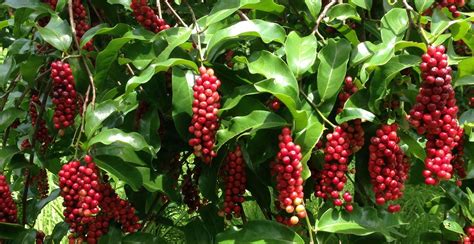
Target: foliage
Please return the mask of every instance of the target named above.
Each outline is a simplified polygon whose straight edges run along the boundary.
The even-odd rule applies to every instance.
[[[448,6],[436,0],[344,0],[206,0],[202,1],[70,0],[5,0],[0,2],[0,156],[0,171],[6,178],[18,209],[18,223],[0,223],[0,243],[33,242],[44,231],[46,243],[64,242],[71,233],[63,215],[64,188],[60,188],[59,170],[68,162],[93,157],[99,174],[118,194],[117,198],[129,201],[141,225],[137,232],[121,230],[116,219],[98,243],[155,243],[159,242],[220,243],[264,242],[287,243],[393,242],[410,243],[460,240],[470,235],[467,227],[474,226],[474,196],[471,190],[474,176],[474,0]],[[434,186],[425,186],[423,172],[431,143],[424,133],[418,133],[408,115],[418,101],[417,94],[426,78],[420,65],[431,46],[445,45],[448,63],[452,69],[452,81],[459,117],[453,119],[463,128],[462,143],[453,150],[453,177]],[[400,155],[406,155],[410,164],[409,177],[399,189],[406,193],[386,206],[375,197],[371,180],[375,160],[369,160],[371,138],[379,136],[377,131],[383,124],[395,124]],[[328,158],[326,140],[334,139],[334,132],[354,126],[356,120],[363,130],[359,137],[345,141],[351,152],[339,163],[345,165],[345,189],[336,191],[337,200],[322,199],[315,191],[319,186],[326,162],[338,163],[338,158]],[[300,185],[305,198],[284,204],[288,178],[283,173],[284,152],[297,146],[291,179],[304,180]],[[43,168],[47,170],[48,195],[42,197],[38,175]],[[246,185],[236,193],[225,192],[241,182]],[[234,160],[244,160],[245,167],[226,165]],[[292,134],[291,140],[284,141],[282,128]],[[236,204],[237,209],[227,209],[223,202]],[[399,205],[402,209],[396,214],[390,206]],[[208,132],[199,134],[206,121]],[[354,146],[356,139],[366,144]],[[233,177],[245,177],[232,183]],[[61,67],[51,66],[57,60]],[[228,195],[239,199],[223,199]]]

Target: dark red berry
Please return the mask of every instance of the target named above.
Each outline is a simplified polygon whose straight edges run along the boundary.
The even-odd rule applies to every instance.
[[[147,0],[132,0],[130,6],[133,11],[133,15],[137,21],[145,28],[153,32],[157,33],[163,30],[171,28],[164,19],[160,19],[156,14],[154,10],[148,6]]]

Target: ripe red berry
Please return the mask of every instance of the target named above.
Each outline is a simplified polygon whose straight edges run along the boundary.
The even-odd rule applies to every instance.
[[[37,91],[33,91],[32,94],[29,106],[29,113],[33,130],[36,128],[37,123],[39,123],[37,131],[35,135],[35,139],[41,144],[42,151],[44,152],[53,138],[49,135],[45,120],[41,118],[38,118],[39,114],[37,109],[41,107],[41,103],[40,98]],[[22,148],[26,149],[31,147],[30,142],[25,140],[22,144]]]
[[[218,111],[220,107],[220,97],[218,90],[221,85],[221,81],[214,75],[214,71],[210,68],[200,67],[200,76],[196,77],[195,83],[193,87],[194,93],[194,100],[192,106],[193,115],[191,123],[188,129],[193,136],[193,138],[189,140],[189,145],[193,147],[195,156],[199,158],[206,164],[210,164],[213,158],[216,157],[216,153],[213,149],[215,142],[215,136],[219,126],[219,122]]]
[[[427,156],[425,160],[425,170],[423,174],[425,178],[425,183],[431,185],[437,184],[441,180],[447,180],[451,178],[453,171],[453,165],[451,164],[453,159],[453,150],[461,141],[463,132],[456,119],[458,110],[454,90],[451,84],[451,67],[448,66],[446,51],[444,46],[429,46],[427,52],[422,55],[422,62],[420,66],[423,81],[419,93],[416,98],[416,104],[411,108],[408,120],[420,135],[425,135],[427,139],[426,148]]]
[[[241,205],[244,201],[244,196],[243,196],[245,192],[247,179],[246,178],[246,170],[245,172],[246,165],[239,145],[235,150],[231,152],[229,152],[226,158],[226,163],[223,168],[224,176],[224,183],[225,187],[224,194],[224,201],[223,210],[228,218],[231,218],[232,214],[236,217],[241,217]]]
[[[0,222],[13,223],[17,223],[17,208],[11,194],[10,189],[6,181],[6,177],[2,174],[0,172]]]
[[[77,106],[78,102],[75,87],[75,83],[71,68],[69,64],[61,61],[56,61],[51,64],[51,77],[53,81],[52,101],[55,106],[55,109],[53,117],[53,122],[56,129],[66,128],[74,124],[74,119],[77,113]]]
[[[408,177],[410,166],[408,159],[398,144],[400,140],[397,134],[398,127],[395,123],[391,125],[383,125],[376,131],[376,135],[371,138],[371,143],[369,147],[369,159],[368,168],[377,205],[382,205],[389,201],[398,200],[403,194],[404,184]],[[391,205],[387,208],[389,212],[397,212],[399,209],[399,204],[397,209],[396,205]]]
[[[82,0],[73,0],[73,12],[76,35],[76,36],[79,42],[81,38],[82,38],[85,32],[87,31],[91,28],[89,24],[88,23],[88,15],[86,10],[83,4],[82,5]],[[91,40],[82,48],[89,51],[93,51],[93,41]]]
[[[170,27],[165,20],[158,17],[153,9],[148,6],[147,0],[132,0],[130,6],[133,11],[133,15],[138,22],[145,28],[153,32],[157,33],[163,30],[171,28]]]

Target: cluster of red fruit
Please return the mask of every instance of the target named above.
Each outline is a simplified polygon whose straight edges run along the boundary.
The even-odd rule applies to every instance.
[[[303,167],[301,162],[302,156],[301,151],[301,147],[293,142],[291,131],[288,127],[284,127],[278,138],[279,140],[279,151],[275,161],[272,166],[273,174],[276,174],[276,188],[278,192],[279,208],[292,215],[287,224],[292,225],[296,225],[299,221],[300,218],[306,218],[306,212],[305,207],[303,204],[304,195],[303,188],[303,179],[301,175]]]
[[[83,4],[82,5],[82,0],[73,0],[73,16],[75,26],[76,38],[77,38],[79,42],[80,40],[86,31],[87,31],[91,28],[87,21],[88,17],[88,14]],[[90,51],[94,50],[93,49],[93,41],[91,40],[85,44],[83,48],[84,49]]]
[[[32,128],[34,129],[38,122],[38,129],[35,135],[36,140],[41,143],[41,146],[42,150],[45,150],[50,142],[52,141],[52,137],[48,134],[48,131],[45,120],[41,118],[38,118],[39,114],[38,110],[36,109],[41,107],[41,103],[40,98],[37,92],[32,92],[32,94],[29,106],[29,113],[31,120]],[[26,149],[30,147],[31,147],[30,141],[26,140],[22,142],[22,148]]]
[[[9,187],[6,181],[6,177],[2,174],[0,174],[0,222],[12,223],[16,223],[17,221],[17,208],[14,201],[13,200]]]
[[[77,107],[78,101],[76,92],[75,87],[75,83],[71,68],[69,64],[61,61],[56,61],[51,64],[51,77],[53,81],[52,101],[55,106],[55,109],[53,118],[53,122],[56,129],[66,128],[70,126],[74,123],[74,119],[77,113]]]
[[[55,10],[57,5],[58,0],[42,0],[42,2],[47,4],[50,5],[51,9]],[[46,26],[50,19],[50,17],[44,17],[40,19],[39,18],[38,24],[42,27]]]
[[[466,236],[463,238],[462,243],[465,244],[470,244],[474,243],[474,226],[468,226],[470,227],[466,227],[465,230]]]
[[[32,181],[35,185],[36,184],[40,198],[42,199],[46,198],[49,194],[49,186],[48,182],[47,173],[46,169],[41,169],[37,175],[33,177],[32,176]]]
[[[457,18],[460,17],[461,13],[460,13],[458,8],[460,8],[464,7],[465,3],[465,0],[437,0],[437,2],[430,8],[425,11],[424,15],[432,15],[432,12],[434,8],[441,8],[446,7],[452,13],[453,17]]]
[[[422,55],[422,62],[420,66],[423,81],[419,93],[416,98],[416,103],[412,108],[408,117],[409,121],[416,129],[419,135],[426,135],[427,141],[426,146],[427,156],[425,160],[425,169],[423,172],[426,184],[431,185],[437,184],[439,180],[447,180],[451,178],[453,172],[453,167],[451,163],[454,157],[452,153],[462,138],[463,132],[456,119],[458,110],[456,104],[455,93],[451,83],[452,78],[451,73],[452,69],[448,65],[447,57],[444,46],[429,46],[427,52]]]
[[[69,224],[72,233],[69,237],[70,241],[81,240],[85,240],[89,243],[96,243],[99,238],[108,231],[109,222],[113,219],[118,223],[122,225],[123,232],[133,232],[140,228],[140,224],[138,224],[138,217],[135,216],[135,211],[128,202],[119,198],[112,189],[108,183],[102,183],[100,179],[100,173],[98,168],[89,155],[84,158],[85,165],[82,165],[80,161],[72,161],[64,165],[59,173],[59,185],[63,199],[65,222]]]
[[[409,162],[403,151],[399,146],[400,139],[397,134],[398,124],[393,124],[391,125],[383,125],[376,131],[376,135],[370,139],[369,154],[369,159],[368,168],[374,193],[375,193],[376,204],[383,205],[387,202],[399,199],[403,195],[404,183],[407,179],[410,166]],[[391,205],[388,206],[388,212],[398,212],[400,209],[400,205]]]
[[[244,195],[246,187],[246,174],[245,170],[246,166],[241,150],[239,146],[232,152],[229,152],[226,159],[226,163],[223,168],[225,189],[224,206],[223,210],[227,218],[231,218],[233,213],[233,217],[239,218],[241,215],[241,205],[244,201]]]
[[[158,17],[153,9],[148,6],[148,0],[132,0],[130,6],[133,11],[133,14],[135,18],[142,26],[151,31],[157,33],[163,30],[169,29],[170,27],[164,19]]]
[[[216,155],[216,153],[213,149],[215,142],[215,135],[219,127],[219,122],[218,111],[220,107],[220,101],[221,99],[218,90],[221,85],[221,81],[214,75],[214,70],[210,68],[201,67],[199,68],[200,74],[196,79],[193,87],[194,93],[194,100],[192,106],[193,115],[189,131],[194,137],[189,140],[189,145],[193,147],[195,156],[201,159],[205,163],[209,164]]]
[[[454,48],[456,53],[463,56],[469,56],[473,53],[463,40],[456,40],[458,41],[454,41]]]
[[[324,150],[325,158],[325,162],[321,171],[315,171],[315,178],[316,182],[315,187],[315,196],[325,199],[333,199],[333,204],[336,206],[342,206],[345,201],[345,210],[351,212],[353,211],[352,200],[352,195],[348,192],[344,192],[341,197],[340,192],[344,190],[345,184],[347,180],[346,174],[348,170],[349,157],[352,153],[350,146],[350,141],[348,138],[348,134],[341,126],[337,126],[332,133],[327,134],[326,137],[327,141]]]
[[[187,205],[189,209],[188,212],[192,213],[193,212],[198,210],[201,206],[202,205],[201,200],[199,193],[198,185],[200,174],[201,169],[197,166],[196,166],[192,169],[188,168],[186,173],[183,177],[183,181],[181,191],[182,196],[183,194],[183,202]]]

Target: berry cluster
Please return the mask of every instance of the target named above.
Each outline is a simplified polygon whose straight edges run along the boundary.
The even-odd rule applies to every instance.
[[[4,175],[0,174],[0,222],[12,223],[16,223],[17,221],[17,208],[14,201],[13,200],[9,187],[6,181],[6,177]]]
[[[380,205],[384,205],[386,202],[399,199],[403,195],[404,183],[407,179],[410,166],[407,158],[402,150],[399,146],[400,139],[397,134],[398,124],[393,124],[391,125],[383,125],[376,131],[376,135],[371,138],[369,149],[369,159],[368,168],[374,193],[375,193],[376,204]],[[400,209],[400,205],[388,205],[388,212],[398,212]]]
[[[39,114],[37,108],[41,107],[41,102],[39,96],[36,92],[32,92],[32,94],[29,106],[29,114],[31,119],[31,123],[34,130],[38,122],[38,129],[35,136],[36,140],[41,143],[41,147],[43,151],[47,148],[48,144],[52,141],[52,137],[48,134],[48,130],[46,125],[46,121],[42,118],[38,118]],[[22,143],[22,149],[27,149],[31,147],[30,141],[26,140]]]
[[[192,169],[188,168],[186,173],[183,177],[182,187],[181,192],[183,196],[183,202],[187,205],[189,209],[188,212],[191,213],[198,210],[201,206],[202,204],[201,199],[199,193],[198,185],[200,174],[200,168],[196,166]]]
[[[465,230],[466,236],[463,238],[462,243],[465,244],[470,244],[474,243],[474,226],[468,226],[470,227],[466,227]]]
[[[69,64],[61,61],[56,61],[51,64],[51,77],[53,80],[53,84],[52,101],[55,106],[55,109],[53,117],[53,122],[56,129],[66,128],[70,126],[74,123],[74,119],[77,113],[77,96],[75,88],[75,83],[71,68]]]
[[[49,194],[49,186],[48,181],[47,172],[45,169],[41,169],[39,172],[39,174],[33,177],[32,178],[32,182],[36,184],[40,198],[42,199],[46,198]]]
[[[50,5],[51,9],[55,10],[58,1],[56,0],[42,0],[42,2],[47,4]],[[50,19],[50,17],[44,17],[38,20],[38,22],[39,26],[43,27],[46,26]]]
[[[96,243],[101,236],[107,233],[110,221],[113,220],[121,225],[123,232],[130,233],[137,231],[142,225],[138,223],[139,219],[135,214],[135,210],[128,201],[121,199],[115,192],[107,181],[107,177],[104,175],[104,182],[101,182],[99,169],[93,161],[91,156],[86,155],[84,159],[85,165],[81,165],[80,161],[72,161],[64,165],[59,173],[59,184],[64,201],[63,205],[65,208],[64,212],[65,220],[69,225],[72,233],[69,237],[69,241],[81,240],[91,244]]]
[[[232,214],[237,218],[239,218],[241,214],[241,205],[244,201],[244,195],[246,187],[246,174],[245,170],[246,166],[241,150],[239,146],[232,152],[229,152],[226,159],[226,163],[223,168],[224,176],[225,189],[224,194],[225,194],[224,205],[223,209],[227,217],[231,218]]]
[[[315,189],[315,196],[325,199],[333,199],[333,204],[336,206],[342,206],[345,201],[346,205],[344,206],[347,212],[352,212],[353,208],[352,203],[352,195],[348,192],[344,192],[341,197],[340,191],[343,191],[347,179],[346,174],[348,170],[348,159],[352,152],[350,145],[351,141],[348,137],[348,134],[343,127],[339,126],[334,129],[334,131],[326,135],[327,141],[324,150],[325,158],[325,162],[321,171],[315,172],[315,178],[316,182]]]
[[[433,8],[441,8],[445,7],[454,15],[452,16],[456,18],[460,17],[461,14],[458,9],[464,7],[465,3],[465,0],[436,0],[438,1],[434,4]],[[428,10],[429,15],[431,15],[431,13],[432,9]]]
[[[344,81],[344,85],[341,91],[338,96],[339,104],[337,111],[337,113],[343,112],[342,111],[346,102],[350,97],[352,95],[358,91],[358,89],[353,82],[353,80],[351,76],[346,76],[345,80]]]
[[[133,11],[133,15],[138,22],[144,27],[149,30],[157,33],[163,30],[169,29],[170,27],[165,20],[158,17],[153,9],[148,6],[147,0],[132,0],[130,6]]]
[[[425,160],[425,169],[423,172],[426,184],[431,185],[437,184],[439,180],[447,180],[451,178],[453,167],[451,164],[453,157],[452,151],[458,144],[461,139],[462,134],[462,130],[456,119],[458,110],[456,103],[454,90],[451,84],[451,69],[448,65],[447,57],[444,46],[429,46],[427,53],[422,55],[422,62],[420,66],[423,81],[419,93],[416,98],[416,103],[412,108],[408,117],[409,122],[414,126],[420,135],[426,135],[427,141],[426,146],[427,156]]]
[[[455,173],[462,179],[466,177],[467,175],[466,171],[464,167],[464,143],[462,139],[461,139],[458,144],[454,149],[453,151],[453,155],[455,155],[452,163]]]
[[[282,131],[278,138],[279,140],[279,151],[272,169],[276,174],[276,188],[279,193],[278,198],[280,204],[280,208],[293,215],[290,219],[290,224],[295,225],[299,222],[299,218],[306,218],[306,211],[303,202],[304,197],[303,186],[303,178],[301,177],[302,167],[301,158],[302,160],[301,147],[293,142],[290,129],[286,127],[281,130]]]
[[[36,234],[36,244],[43,244],[44,242],[45,235],[44,232],[40,231],[37,231]]]
[[[76,37],[79,41],[87,30],[88,31],[91,27],[87,22],[88,14],[83,4],[82,5],[82,0],[73,0],[73,12],[75,28],[76,36]],[[93,49],[93,42],[91,39],[89,42],[84,45],[83,49],[90,51],[94,50]]]
[[[194,100],[192,106],[193,115],[189,131],[194,137],[189,140],[189,145],[193,147],[195,156],[201,159],[205,163],[209,164],[216,155],[216,153],[213,149],[215,142],[215,135],[219,127],[219,122],[218,111],[220,107],[220,97],[218,90],[221,85],[221,81],[214,75],[214,70],[210,68],[200,67],[200,75],[196,79],[193,87],[194,93]]]

